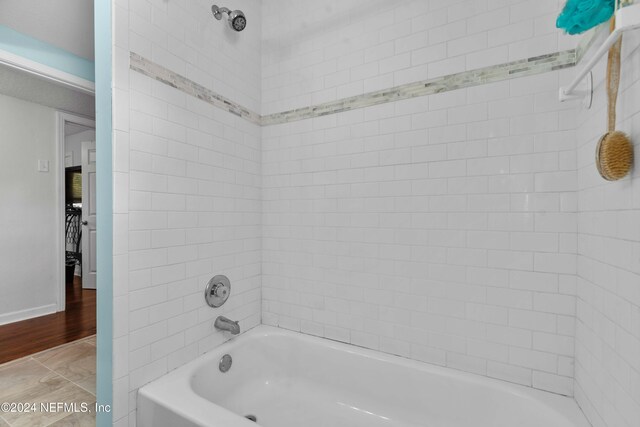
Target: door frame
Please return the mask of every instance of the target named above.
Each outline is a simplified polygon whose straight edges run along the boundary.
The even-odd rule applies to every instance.
[[[56,247],[58,248],[57,259],[57,272],[58,282],[57,305],[57,311],[64,311],[66,303],[66,288],[65,267],[66,249],[65,226],[65,123],[72,123],[90,127],[96,130],[96,122],[92,119],[62,111],[56,111],[56,134],[57,156],[56,161],[58,170],[56,176],[57,206],[57,232]]]

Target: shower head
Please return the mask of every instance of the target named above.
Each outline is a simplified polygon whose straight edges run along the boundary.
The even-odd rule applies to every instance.
[[[232,11],[225,7],[219,7],[216,5],[212,5],[212,12],[214,16],[217,20],[221,20],[223,14],[227,14],[230,27],[235,31],[239,32],[245,29],[246,25],[246,18],[243,12],[239,10]]]

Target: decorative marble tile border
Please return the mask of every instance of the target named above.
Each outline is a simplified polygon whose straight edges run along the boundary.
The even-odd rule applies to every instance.
[[[141,73],[245,119],[258,125],[267,126],[338,113],[395,101],[455,90],[469,87],[558,70],[575,66],[580,60],[596,38],[595,30],[582,39],[578,48],[453,74],[350,97],[317,105],[261,116],[199,84],[135,53],[130,52],[130,69]]]
[[[187,94],[195,97],[247,120],[258,125],[261,125],[261,116],[254,112],[203,86],[189,79],[147,59],[133,52],[130,52],[130,69],[138,72],[177,89]]]
[[[574,66],[576,62],[576,49],[565,51],[478,69],[444,76],[419,82],[407,84],[391,88],[350,97],[331,102],[268,115],[262,117],[262,125],[268,125],[278,124],[347,111],[410,98],[445,92],[468,87],[557,70]]]

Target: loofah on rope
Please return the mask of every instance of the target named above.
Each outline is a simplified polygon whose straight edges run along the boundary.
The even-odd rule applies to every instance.
[[[557,28],[563,29],[569,34],[577,34],[582,33],[608,20],[613,15],[615,6],[615,0],[568,0],[563,10],[557,19],[556,24]]]

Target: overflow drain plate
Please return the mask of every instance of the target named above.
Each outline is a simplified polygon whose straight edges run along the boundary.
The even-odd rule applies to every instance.
[[[257,417],[254,415],[246,415],[245,418],[251,421],[256,422],[257,422]]]
[[[228,372],[232,365],[232,357],[228,354],[226,354],[220,359],[219,364],[219,370],[223,373],[224,373]]]

